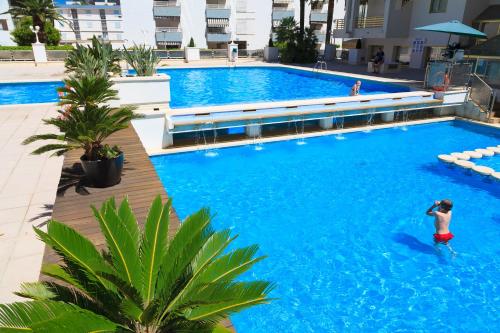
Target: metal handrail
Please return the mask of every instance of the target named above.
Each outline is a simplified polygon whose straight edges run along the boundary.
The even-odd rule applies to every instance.
[[[384,23],[384,17],[382,16],[374,16],[370,17],[359,17],[355,19],[354,24],[356,28],[370,28],[383,27]]]
[[[472,73],[470,77],[470,89],[469,98],[478,106],[490,116],[491,116],[493,108],[495,103],[496,97],[496,93],[494,89],[480,77],[476,73]],[[476,82],[480,84],[477,87],[475,84]]]

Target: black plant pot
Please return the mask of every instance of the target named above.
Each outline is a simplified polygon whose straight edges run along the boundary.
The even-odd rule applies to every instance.
[[[80,160],[87,180],[90,185],[101,188],[105,187],[109,187],[118,184],[121,180],[121,175],[123,167],[124,161],[124,154],[120,153],[116,158],[92,161],[87,160],[85,156],[82,156]]]

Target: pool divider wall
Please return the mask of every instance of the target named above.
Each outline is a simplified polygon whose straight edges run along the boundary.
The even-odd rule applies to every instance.
[[[160,105],[164,108],[168,108],[171,99],[170,92],[170,77],[165,74],[159,74],[154,76],[140,77],[120,77],[112,78],[113,86],[118,92],[118,99],[113,106],[117,106],[132,105],[141,106],[142,109],[147,109],[147,105],[156,106]]]

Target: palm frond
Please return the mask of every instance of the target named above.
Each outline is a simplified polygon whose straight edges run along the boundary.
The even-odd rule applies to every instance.
[[[147,217],[141,242],[141,258],[143,277],[143,284],[142,295],[145,305],[149,304],[150,301],[154,299],[156,284],[161,263],[164,259],[167,247],[168,239],[168,231],[170,220],[171,201],[170,200],[164,205],[162,205],[161,197],[157,196],[154,200],[151,206]]]
[[[93,244],[87,239],[73,229],[52,219],[48,224],[46,233],[36,227],[34,229],[40,239],[53,249],[66,260],[73,263],[85,271],[88,277],[94,279],[110,290],[115,290],[113,285],[98,275],[98,272],[107,272],[111,273],[111,270],[105,262]]]
[[[117,212],[113,202],[108,200],[104,202],[100,210],[92,207],[95,216],[106,239],[107,246],[113,260],[113,265],[120,278],[125,281],[138,290],[142,289],[142,276],[138,250],[138,245],[124,226],[123,222]]]
[[[50,290],[44,283],[38,282],[31,283],[22,283],[18,292],[15,292],[16,295],[21,297],[28,298],[34,300],[47,300],[54,299],[57,295]]]
[[[73,305],[61,302],[49,301],[33,301],[31,302],[21,302],[9,304],[0,304],[0,331],[14,332],[18,331],[47,332],[55,333],[70,332],[114,332],[118,329],[119,325],[103,317]]]

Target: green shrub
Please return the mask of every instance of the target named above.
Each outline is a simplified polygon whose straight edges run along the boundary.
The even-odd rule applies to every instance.
[[[159,58],[151,47],[147,47],[144,45],[140,45],[138,46],[134,44],[134,46],[130,51],[124,47],[122,54],[123,58],[136,72],[137,76],[153,76],[156,72],[156,67],[160,60]]]
[[[101,42],[94,36],[92,40],[92,45],[87,46],[79,45],[69,53],[65,61],[66,72],[77,76],[90,75],[105,76],[110,72],[118,75],[121,71],[120,63],[120,55],[118,51],[112,49],[110,44]]]
[[[282,62],[289,63],[311,63],[316,61],[318,54],[316,46],[318,41],[313,29],[309,28],[305,29],[304,33],[300,33],[300,29],[294,19],[290,17],[282,20],[278,28],[276,29],[277,39],[276,45],[279,49]]]
[[[22,17],[16,24],[16,28],[11,32],[12,40],[20,46],[29,46],[36,41],[35,33],[31,30],[32,22],[32,17]],[[47,40],[47,45],[54,46],[59,44],[61,37],[60,32],[55,28],[51,22],[45,22],[45,32]]]
[[[191,36],[190,41],[188,45],[188,47],[195,47],[195,43],[193,38]]]

